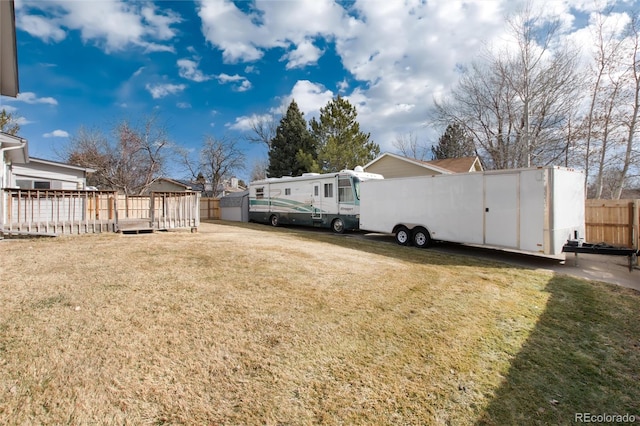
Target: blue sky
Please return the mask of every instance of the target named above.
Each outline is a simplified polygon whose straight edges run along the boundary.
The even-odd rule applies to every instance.
[[[79,126],[107,130],[125,117],[137,122],[154,112],[167,127],[173,143],[197,150],[206,135],[243,139],[254,116],[278,116],[294,97],[308,121],[330,100],[340,93],[357,107],[360,125],[384,151],[394,151],[393,140],[411,133],[421,142],[435,143],[439,134],[428,125],[428,113],[435,97],[446,93],[459,76],[456,69],[474,59],[484,45],[505,39],[505,16],[522,5],[524,1],[502,0],[392,0],[332,1],[328,0],[176,1],[62,0],[16,0],[17,41],[21,92],[17,99],[1,97],[0,104],[20,120],[22,137],[29,139],[30,156],[56,160]],[[589,12],[605,3],[588,0],[552,0],[535,2],[549,17],[561,17],[567,37],[583,38]],[[247,157],[246,170],[238,175],[246,179],[253,163],[267,156],[264,146],[241,142]],[[632,1],[617,1],[617,6],[636,6]],[[179,169],[170,172],[180,178]]]

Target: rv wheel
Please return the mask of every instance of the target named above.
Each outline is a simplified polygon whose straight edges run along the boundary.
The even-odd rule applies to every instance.
[[[270,222],[272,226],[277,227],[279,223],[277,215],[272,215],[270,218]]]
[[[345,229],[343,220],[339,218],[336,218],[332,223],[332,230],[336,233],[340,234],[344,233]]]
[[[403,227],[398,228],[395,235],[396,241],[399,245],[408,245],[410,238],[410,233],[408,229],[406,227],[402,226]]]
[[[427,247],[430,243],[430,236],[427,230],[421,227],[414,229],[413,236],[413,242],[415,246],[419,248],[423,248]]]

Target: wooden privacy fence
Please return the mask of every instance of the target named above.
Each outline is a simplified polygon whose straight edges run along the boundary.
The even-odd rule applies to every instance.
[[[202,197],[200,204],[200,215],[201,219],[206,220],[221,220],[220,200],[217,198],[206,198]]]
[[[596,243],[603,242],[612,245],[639,249],[640,243],[640,237],[639,233],[640,227],[640,200],[604,200],[590,199],[586,200],[585,211],[585,224],[586,230],[585,240],[591,243]]]
[[[200,223],[200,192],[155,192],[150,196],[124,196],[111,191],[59,190],[38,190],[4,189],[2,196],[0,231],[4,234],[49,234],[53,235],[107,232],[114,232],[126,229],[126,225],[136,221],[136,225],[150,229],[162,230],[180,228],[197,228]]]

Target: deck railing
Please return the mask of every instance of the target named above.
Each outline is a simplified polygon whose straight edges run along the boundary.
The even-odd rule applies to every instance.
[[[200,192],[153,192],[150,197],[150,218],[152,225],[155,229],[196,228],[200,225]]]
[[[113,191],[61,190],[39,190],[5,189],[2,193],[0,231],[4,234],[39,234],[50,235],[113,232],[120,231],[126,222],[145,220],[149,229],[197,228],[200,223],[200,192],[155,192],[150,196],[125,197]]]
[[[4,189],[3,194],[3,232],[16,233],[64,234],[107,232],[114,231],[117,220],[116,199],[117,193],[110,191],[63,190],[42,190]]]

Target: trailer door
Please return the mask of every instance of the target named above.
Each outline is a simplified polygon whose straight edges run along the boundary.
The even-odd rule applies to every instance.
[[[485,175],[485,183],[484,240],[485,244],[490,245],[503,247],[518,248],[519,222],[519,208],[518,201],[519,181],[518,174],[499,174],[495,175]]]
[[[312,189],[313,193],[311,198],[312,202],[312,219],[322,219],[322,203],[321,182],[313,182]]]

